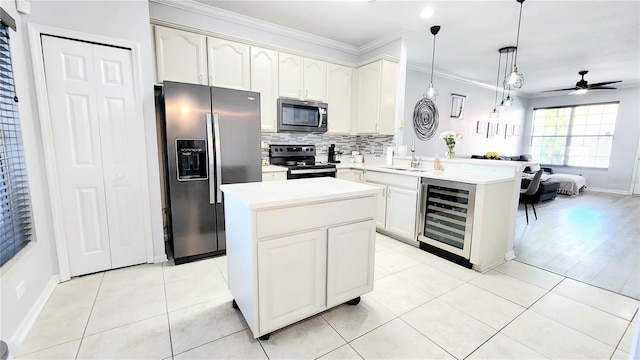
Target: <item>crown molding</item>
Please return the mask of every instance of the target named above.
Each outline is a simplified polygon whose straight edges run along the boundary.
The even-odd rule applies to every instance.
[[[148,0],[151,2],[206,16],[240,25],[249,27],[274,34],[283,36],[298,40],[304,41],[359,56],[361,52],[360,48],[322,37],[275,24],[215,7],[210,6],[191,0]]]

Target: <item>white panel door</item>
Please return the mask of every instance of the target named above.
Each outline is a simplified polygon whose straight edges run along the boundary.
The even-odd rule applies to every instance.
[[[250,90],[250,58],[249,45],[212,37],[207,37],[207,58],[209,79],[208,84],[214,86],[244,90]]]
[[[63,228],[68,254],[70,275],[74,276],[139,263],[146,261],[141,182],[142,178],[138,169],[146,162],[144,152],[144,131],[140,114],[136,113],[136,105],[133,90],[131,51],[47,36],[43,36],[42,40],[49,106],[52,125],[52,133],[62,211]]]
[[[320,230],[264,241],[258,243],[259,304],[260,322],[260,333],[264,334],[326,309],[326,255],[327,247],[326,232]]]
[[[367,184],[378,188],[378,192],[376,194],[376,214],[375,218],[377,228],[385,229],[386,222],[387,194],[387,188],[386,186],[374,183],[364,182]]]
[[[416,191],[387,187],[386,230],[394,233],[404,238],[412,240],[417,240],[416,227],[416,214],[418,210],[418,196]]]
[[[303,83],[303,58],[300,56],[279,52],[278,55],[278,62],[279,96],[298,99],[303,99],[302,89]]]
[[[358,68],[358,110],[357,133],[377,133],[380,114],[380,94],[381,64],[380,60],[375,62]]]
[[[352,87],[353,69],[350,67],[329,63],[327,63],[327,103],[329,104],[328,125],[328,132],[335,133],[346,134],[350,133],[351,119]]]
[[[207,80],[205,79],[206,69],[206,36],[189,32],[159,26],[155,26],[156,68],[157,82],[161,83],[166,80],[198,84],[206,84]]]
[[[278,53],[273,50],[251,46],[250,52],[251,56],[251,91],[259,92],[261,101],[261,130],[264,132],[277,132],[277,110],[278,88]]]
[[[326,102],[326,92],[327,90],[326,85],[327,81],[326,74],[326,64],[324,61],[307,58],[303,58],[303,80],[304,90],[303,99]]]
[[[328,229],[327,257],[327,308],[353,299],[363,294],[373,290],[375,246],[375,220],[370,220]]]

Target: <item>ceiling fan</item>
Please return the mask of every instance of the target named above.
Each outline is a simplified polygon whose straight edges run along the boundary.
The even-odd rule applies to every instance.
[[[543,91],[544,92],[550,92],[561,91],[574,90],[568,95],[575,94],[585,94],[588,90],[611,89],[618,89],[614,87],[605,86],[615,83],[621,82],[621,80],[615,81],[611,81],[589,84],[583,77],[589,72],[586,70],[582,70],[577,73],[582,76],[581,80],[576,83],[575,87]]]

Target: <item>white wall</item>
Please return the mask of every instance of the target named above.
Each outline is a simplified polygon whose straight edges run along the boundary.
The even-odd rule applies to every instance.
[[[7,265],[3,266],[1,282],[2,315],[0,330],[0,339],[14,341],[21,323],[33,314],[29,312],[38,305],[38,299],[46,295],[47,285],[58,272],[47,188],[47,183],[38,115],[27,28],[27,22],[133,41],[140,44],[142,69],[144,117],[149,178],[153,246],[155,259],[165,258],[162,223],[153,92],[152,58],[147,0],[122,2],[104,1],[31,1],[31,15],[18,14],[13,1],[2,2],[2,6],[18,23],[18,33],[12,33],[11,43],[16,79],[16,87],[20,101],[19,105],[35,224],[35,241],[29,250],[24,250]],[[15,286],[24,279],[27,291],[20,301],[16,301]]]
[[[630,193],[633,180],[633,171],[636,164],[636,151],[640,137],[640,88],[634,88],[600,91],[592,91],[583,95],[562,95],[530,99],[527,107],[525,139],[522,151],[526,153],[530,144],[531,124],[534,108],[595,103],[601,102],[620,101],[610,160],[609,169],[594,169],[575,167],[554,167],[554,172],[574,174],[582,174],[587,180],[587,187],[625,193]]]
[[[506,156],[514,156],[520,154],[522,134],[518,137],[502,137],[486,138],[485,134],[476,134],[477,121],[490,121],[505,124],[518,125],[522,129],[526,99],[516,97],[512,95],[514,99],[513,104],[508,111],[502,112],[499,119],[489,119],[489,114],[494,106],[495,91],[466,82],[436,75],[433,80],[434,86],[438,92],[436,103],[439,114],[439,124],[434,136],[426,141],[418,140],[413,125],[413,112],[416,104],[422,97],[430,82],[430,73],[409,68],[407,72],[404,114],[404,129],[401,129],[404,144],[410,149],[412,141],[416,141],[416,155],[432,157],[436,154],[444,158],[447,148],[443,140],[439,139],[439,134],[445,131],[455,131],[462,134],[463,138],[456,146],[456,157],[469,157],[473,155],[483,155],[490,150]],[[463,119],[451,118],[451,93],[466,95]],[[498,93],[498,102],[502,94]]]

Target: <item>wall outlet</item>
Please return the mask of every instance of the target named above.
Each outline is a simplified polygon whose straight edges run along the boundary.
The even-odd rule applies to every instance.
[[[16,295],[17,300],[20,300],[23,295],[25,294],[26,290],[26,286],[24,280],[22,280],[16,287],[15,289]]]

